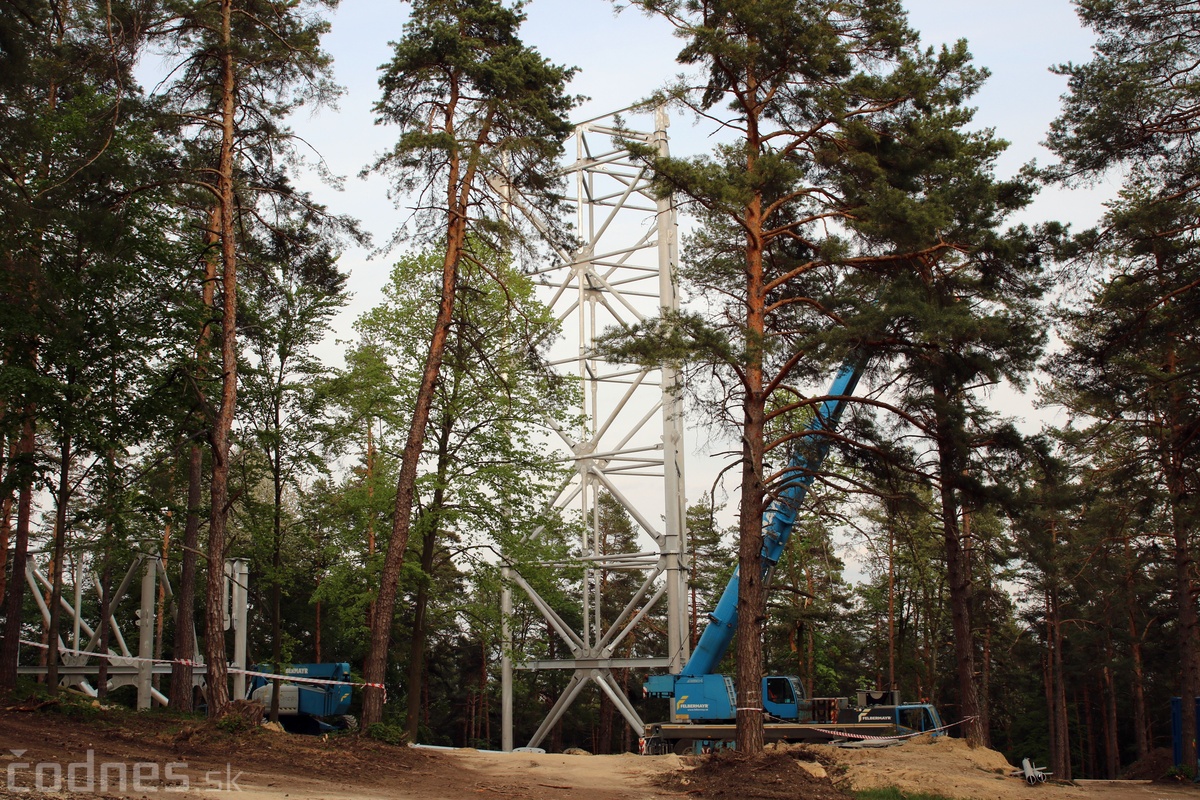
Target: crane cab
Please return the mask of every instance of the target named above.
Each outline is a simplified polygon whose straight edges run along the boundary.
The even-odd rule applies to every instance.
[[[783,720],[800,721],[806,705],[805,701],[807,696],[803,684],[797,676],[768,676],[763,678],[762,694],[764,710],[772,716]]]

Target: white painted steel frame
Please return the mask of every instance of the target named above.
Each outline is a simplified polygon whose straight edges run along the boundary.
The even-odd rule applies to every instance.
[[[557,368],[579,379],[579,407],[574,411],[587,422],[572,431],[553,424],[574,474],[553,502],[558,511],[584,521],[577,560],[555,566],[581,576],[579,601],[583,628],[575,631],[520,574],[520,564],[506,564],[502,611],[505,646],[502,667],[502,749],[513,749],[512,669],[573,669],[570,681],[527,745],[537,747],[590,680],[604,692],[639,736],[645,727],[613,675],[612,668],[659,667],[678,674],[689,655],[686,595],[687,546],[683,466],[683,424],[677,372],[669,367],[646,369],[607,363],[595,354],[594,339],[613,324],[628,327],[668,310],[677,310],[677,215],[672,199],[654,196],[647,167],[632,157],[621,140],[643,142],[668,155],[666,111],[655,111],[653,133],[620,130],[615,114],[578,124],[573,139],[576,160],[561,171],[574,185],[578,249],[573,252],[552,241],[557,261],[534,274],[568,341],[551,355]],[[571,656],[513,665],[511,657],[512,586],[526,594]],[[627,511],[653,548],[631,553],[606,553],[599,525],[598,497],[606,491]],[[614,655],[635,629],[665,599],[668,637],[650,657],[619,657]],[[642,573],[640,588],[613,619],[603,618],[603,572],[630,569]],[[550,228],[498,182],[494,184],[512,206],[544,233]]]
[[[169,699],[151,684],[152,674],[170,674],[170,665],[151,663],[155,647],[155,603],[158,581],[162,581],[165,597],[173,603],[175,598],[161,557],[142,554],[135,557],[119,585],[111,595],[108,622],[117,651],[110,646],[106,655],[110,670],[109,689],[131,684],[137,688],[137,706],[139,710],[149,709],[153,701],[166,707]],[[59,634],[60,685],[74,687],[91,696],[98,695],[88,678],[98,673],[99,646],[103,620],[94,628],[83,618],[82,600],[85,577],[82,561],[77,560],[74,575],[73,604],[61,595],[58,602],[72,624],[70,646]],[[225,562],[223,609],[226,630],[233,628],[235,641],[233,668],[246,669],[249,565],[247,559],[230,559]],[[40,568],[36,553],[31,553],[26,565],[26,583],[40,612],[44,630],[48,630],[51,622],[50,601],[53,587],[51,580]],[[139,612],[135,625],[138,632],[136,656],[129,648],[114,612],[141,571]],[[205,673],[202,653],[193,654],[193,685],[203,685]],[[238,673],[232,676],[234,698],[246,696],[246,675]],[[92,572],[90,578],[97,600],[102,601],[100,577]],[[18,667],[21,674],[45,675],[47,667]],[[82,636],[88,637],[85,645]]]

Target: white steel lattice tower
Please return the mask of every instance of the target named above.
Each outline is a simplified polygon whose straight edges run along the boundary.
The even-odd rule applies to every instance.
[[[688,565],[683,470],[682,407],[675,370],[667,366],[651,369],[607,363],[594,354],[594,338],[612,325],[628,326],[676,308],[677,221],[673,201],[652,194],[649,170],[629,153],[621,140],[645,143],[666,156],[668,115],[661,109],[654,114],[654,132],[620,131],[614,114],[579,124],[570,143],[576,159],[562,170],[573,186],[580,246],[574,253],[556,247],[556,262],[536,274],[545,298],[561,324],[565,340],[551,352],[557,369],[579,379],[579,414],[586,422],[576,430],[556,429],[574,473],[553,503],[565,514],[583,520],[578,562],[567,567],[583,577],[578,600],[582,627],[571,627],[520,574],[520,564],[508,564],[502,601],[506,646],[502,668],[503,750],[512,750],[512,664],[508,621],[512,612],[511,584],[524,591],[568,650],[571,657],[518,664],[519,669],[571,669],[569,683],[528,743],[537,747],[589,681],[605,692],[638,736],[645,726],[612,674],[614,668],[652,667],[678,673],[689,656],[686,594]],[[602,492],[617,500],[638,526],[639,552],[609,553],[599,527],[598,498]],[[621,570],[633,571],[640,579],[635,595],[610,620],[603,617],[605,574]],[[620,647],[654,608],[661,613],[665,604],[667,635],[640,636],[641,644],[656,639],[654,655],[618,657]],[[537,222],[537,212],[510,198],[516,208]]]

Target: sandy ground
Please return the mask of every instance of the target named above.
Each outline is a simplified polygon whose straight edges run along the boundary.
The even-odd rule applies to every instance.
[[[1176,798],[1200,798],[1200,789],[1192,785],[1127,781],[1080,781],[1072,785],[1052,780],[1032,786],[1022,779],[1009,776],[1014,769],[999,752],[982,748],[972,749],[962,739],[921,737],[893,747],[853,749],[818,746],[806,748],[818,755],[837,785],[853,790],[893,786],[904,792],[927,792],[965,800],[1083,800],[1087,798],[1104,798],[1108,800],[1164,800]]]

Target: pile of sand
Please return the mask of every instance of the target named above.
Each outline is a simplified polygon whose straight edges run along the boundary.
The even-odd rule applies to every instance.
[[[1049,795],[1064,797],[1063,791],[1077,797],[1080,791],[1071,787],[1047,785],[1031,786],[1021,779],[1009,776],[1014,769],[1000,753],[986,748],[970,748],[964,740],[947,737],[923,737],[909,740],[900,745],[883,748],[850,749],[827,746],[808,746],[826,764],[837,785],[854,790],[895,787],[902,792],[928,792],[955,798],[971,798],[979,800],[1022,800],[1026,798],[1046,800]]]

